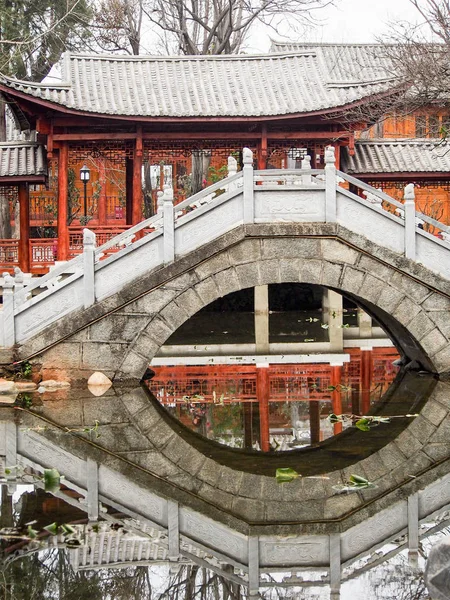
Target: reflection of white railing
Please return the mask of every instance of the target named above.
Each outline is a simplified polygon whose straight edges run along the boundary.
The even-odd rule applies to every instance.
[[[94,232],[84,229],[83,254],[53,269],[46,275],[25,286],[16,278],[5,276],[3,311],[3,330],[0,334],[0,345],[10,347],[31,337],[61,317],[79,308],[87,307],[117,292],[150,271],[170,263],[242,224],[288,222],[320,222],[337,223],[377,244],[418,262],[445,278],[450,279],[450,266],[448,259],[450,228],[426,215],[415,211],[413,184],[406,185],[403,203],[335,168],[334,148],[328,147],[325,153],[325,170],[312,170],[307,159],[302,162],[302,169],[253,171],[253,154],[248,148],[243,151],[243,169],[238,173],[235,159],[229,158],[229,176],[174,206],[172,189],[167,187],[158,196],[158,214],[134,226],[97,248]],[[120,248],[116,253],[107,252],[113,248]]]

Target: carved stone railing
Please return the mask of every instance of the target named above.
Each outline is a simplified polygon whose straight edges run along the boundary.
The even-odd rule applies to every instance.
[[[102,300],[121,290],[134,280],[154,269],[170,263],[242,224],[288,222],[320,222],[337,223],[377,244],[418,262],[445,278],[450,279],[449,243],[444,239],[450,237],[450,228],[415,210],[413,185],[406,186],[404,203],[336,169],[334,149],[329,146],[325,153],[325,170],[312,170],[308,160],[304,159],[301,170],[279,170],[253,171],[253,153],[246,147],[243,152],[243,169],[238,173],[235,159],[230,157],[228,165],[229,176],[174,206],[172,189],[166,186],[158,197],[158,211],[156,215],[126,230],[97,247],[94,233],[85,228],[83,254],[57,267],[44,276],[23,287],[17,286],[4,296],[3,321],[5,344],[21,343],[70,312]],[[345,189],[340,183],[348,184],[351,190]],[[440,237],[429,232],[437,231]]]

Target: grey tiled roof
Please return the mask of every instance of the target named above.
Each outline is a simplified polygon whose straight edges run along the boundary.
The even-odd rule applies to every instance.
[[[318,111],[342,106],[390,89],[396,84],[392,74],[375,68],[347,70],[338,53],[331,61],[328,56],[330,50],[320,46],[312,46],[292,53],[259,56],[237,55],[231,56],[159,57],[143,56],[139,57],[94,55],[65,55],[62,60],[62,83],[58,85],[41,83],[37,84],[6,78],[0,80],[7,86],[48,102],[78,111],[109,115],[164,117],[242,117],[277,116]]]
[[[351,157],[347,148],[342,148],[342,169],[346,172],[353,174],[375,173],[418,172],[446,172],[450,175],[450,142],[428,139],[410,139],[396,140],[376,140],[358,141],[355,145],[355,154]]]
[[[0,177],[24,177],[40,175],[46,175],[47,169],[45,150],[43,146],[38,144],[29,142],[17,143],[0,143]]]

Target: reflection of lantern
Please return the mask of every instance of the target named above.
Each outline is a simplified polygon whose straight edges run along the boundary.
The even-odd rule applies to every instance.
[[[80,178],[84,185],[84,217],[88,216],[87,215],[87,184],[90,178],[90,169],[85,165],[81,168],[80,173]]]

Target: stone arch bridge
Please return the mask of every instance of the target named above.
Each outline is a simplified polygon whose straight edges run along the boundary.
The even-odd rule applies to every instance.
[[[85,229],[84,253],[24,288],[20,275],[6,277],[3,309],[0,315],[1,345],[15,349],[17,359],[40,363],[48,376],[53,370],[63,370],[70,379],[84,379],[99,369],[115,380],[140,379],[159,348],[182,323],[215,299],[248,287],[287,282],[318,284],[347,295],[378,320],[407,359],[418,361],[423,368],[437,373],[450,370],[450,242],[450,228],[415,210],[414,189],[407,185],[404,204],[335,169],[333,149],[327,149],[325,170],[311,170],[307,162],[297,171],[253,171],[251,151],[244,150],[244,169],[237,174],[234,159],[230,159],[228,177],[174,207],[169,188],[160,194],[159,213],[96,249],[93,233]]]

